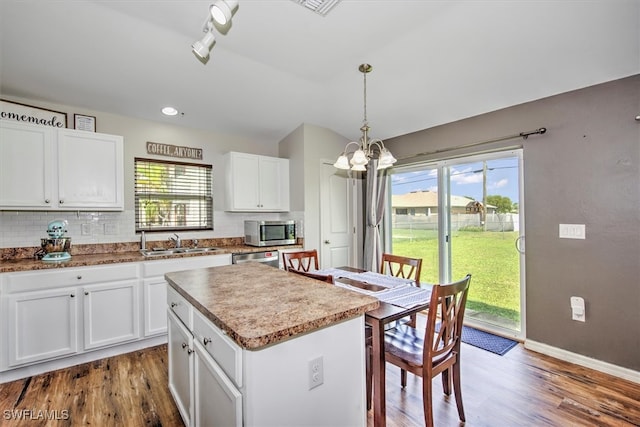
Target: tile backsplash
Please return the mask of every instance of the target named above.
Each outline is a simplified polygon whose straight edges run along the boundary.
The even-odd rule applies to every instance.
[[[48,237],[46,231],[49,222],[59,219],[68,221],[68,231],[65,236],[72,238],[72,244],[84,244],[130,242],[139,240],[139,236],[135,232],[135,214],[133,210],[119,212],[51,212],[15,211],[0,211],[0,248],[31,247],[40,245],[40,239]],[[303,237],[303,212],[273,213],[231,213],[223,211],[214,211],[214,231],[192,231],[180,233],[182,238],[207,238],[240,237],[244,235],[244,220],[257,219],[273,220],[280,219],[292,219],[297,221],[298,237]],[[167,238],[173,233],[150,233],[150,237],[156,240]]]

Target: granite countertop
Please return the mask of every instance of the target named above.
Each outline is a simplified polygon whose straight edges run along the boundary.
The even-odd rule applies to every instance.
[[[164,277],[172,287],[240,346],[249,350],[255,350],[338,322],[356,317],[380,306],[377,298],[354,292],[317,280],[300,276],[255,262],[243,264],[167,273]]]
[[[72,255],[71,259],[64,261],[46,262],[32,257],[16,256],[0,259],[0,273],[63,268],[80,267],[121,263],[149,261],[164,259],[174,259],[187,257],[202,256],[269,251],[274,251],[279,249],[302,248],[302,245],[296,245],[261,247],[254,247],[241,244],[217,245],[218,251],[202,253],[188,253],[147,257],[143,256],[138,249],[138,243],[123,243],[119,244],[85,245],[72,246]],[[36,248],[24,248],[23,252],[33,253]],[[12,253],[21,253],[21,248],[12,251]],[[93,249],[99,253],[92,253]]]

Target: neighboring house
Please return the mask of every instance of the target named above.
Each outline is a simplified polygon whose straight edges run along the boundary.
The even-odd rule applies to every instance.
[[[438,210],[438,193],[431,191],[415,191],[400,195],[392,195],[391,208],[393,228],[428,229],[435,230],[438,226],[437,214]],[[517,214],[496,214],[497,207],[488,204],[485,211],[481,202],[468,197],[451,195],[450,201],[451,207],[451,227],[455,230],[463,229],[469,227],[483,227],[488,231],[511,231],[518,230],[517,221]]]
[[[437,214],[438,200],[438,192],[428,191],[415,191],[400,195],[393,195],[391,206],[393,215],[400,215],[429,216]],[[451,214],[470,214],[479,213],[482,203],[468,197],[451,195]],[[496,211],[496,207],[492,205],[487,205],[487,214],[494,214]]]

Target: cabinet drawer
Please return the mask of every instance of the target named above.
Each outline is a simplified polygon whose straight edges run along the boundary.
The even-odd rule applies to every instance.
[[[194,309],[193,320],[193,328],[194,340],[197,340],[212,357],[235,384],[240,388],[242,387],[242,349],[229,338],[198,311]]]
[[[192,328],[192,308],[191,304],[174,289],[171,286],[167,285],[167,301],[168,309],[172,311],[183,323],[190,331]]]
[[[138,279],[138,265],[135,263],[113,266],[72,268],[68,268],[52,270],[43,270],[20,273],[11,273],[6,276],[6,291],[10,293],[49,289],[72,286],[81,286],[93,283]]]
[[[187,270],[191,269],[211,267],[231,264],[231,254],[220,254],[222,255],[204,256],[172,259],[170,260],[159,260],[147,261],[143,263],[143,275],[145,278],[163,275],[170,272]]]

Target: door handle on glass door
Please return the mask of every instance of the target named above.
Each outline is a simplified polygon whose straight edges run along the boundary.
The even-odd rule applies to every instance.
[[[519,236],[515,241],[515,245],[516,249],[520,254],[524,254],[525,252],[525,247],[524,243],[525,243],[524,237],[526,237],[523,235],[521,236]]]

